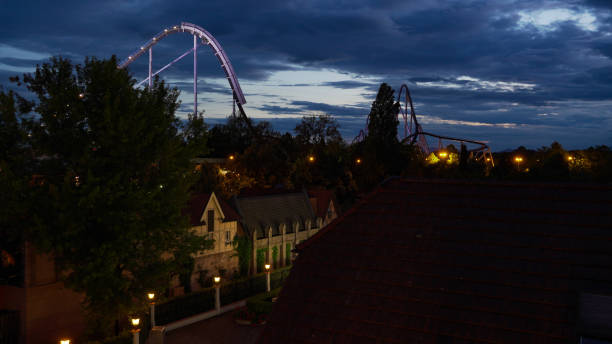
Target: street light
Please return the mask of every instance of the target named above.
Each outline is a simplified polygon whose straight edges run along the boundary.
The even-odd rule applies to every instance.
[[[70,344],[70,339],[61,339],[60,342],[60,344]]]
[[[216,276],[212,279],[214,280],[215,294],[215,308],[218,314],[219,312],[220,314],[220,284],[221,278],[220,276]]]
[[[445,151],[443,150],[439,152],[438,155],[440,159],[446,159],[448,157],[448,153]]]
[[[235,156],[233,155],[229,155],[228,159],[230,160],[234,160],[235,158]]]
[[[524,159],[520,156],[516,156],[514,159],[514,160],[517,164],[517,169],[521,170],[520,169],[520,164],[523,160]]]
[[[314,163],[315,159],[316,158],[312,155],[310,155],[309,157],[308,155],[308,160],[310,163]]]
[[[270,292],[271,288],[270,287],[270,273],[271,265],[269,264],[265,264],[264,266],[266,273],[266,291],[269,292]]]
[[[133,334],[133,344],[139,344],[139,336],[140,328],[139,330],[140,319],[138,318],[131,318],[131,323],[133,327],[132,331],[131,331]]]
[[[151,324],[151,328],[155,326],[155,303],[154,301],[155,295],[153,292],[149,292],[147,295],[148,298],[150,303],[150,315],[151,321],[150,319]]]
[[[362,162],[361,158],[357,158],[356,161],[355,161],[357,165],[361,164]]]

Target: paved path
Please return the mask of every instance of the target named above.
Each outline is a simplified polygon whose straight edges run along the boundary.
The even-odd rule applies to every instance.
[[[233,314],[239,310],[225,313],[217,317],[211,318],[168,332],[165,337],[165,344],[247,344],[254,344],[263,330],[263,325],[255,326],[244,326],[235,324]]]

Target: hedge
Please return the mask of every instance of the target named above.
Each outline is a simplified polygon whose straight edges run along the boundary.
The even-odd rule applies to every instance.
[[[247,308],[252,312],[258,315],[263,314],[269,314],[271,311],[274,304],[270,299],[277,296],[280,292],[281,288],[275,288],[269,293],[265,292],[258,294],[247,299]]]
[[[215,288],[211,287],[166,301],[155,305],[156,325],[162,325],[214,309],[215,297]],[[226,305],[266,291],[266,278],[265,273],[249,277],[238,279],[221,285],[220,290],[221,305]],[[279,288],[288,276],[290,272],[290,267],[285,267],[271,272],[270,276],[272,289]]]

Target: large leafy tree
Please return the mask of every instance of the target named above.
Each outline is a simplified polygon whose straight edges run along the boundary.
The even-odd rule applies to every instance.
[[[358,144],[354,148],[357,155],[363,155],[363,165],[357,176],[363,190],[366,190],[381,182],[384,178],[390,175],[399,174],[402,164],[400,153],[400,145],[397,138],[398,115],[400,106],[399,102],[395,101],[393,88],[382,82],[375,100],[372,104],[370,112],[368,116],[368,133],[363,143]]]
[[[152,88],[134,89],[135,80],[124,70],[118,69],[115,57],[107,60],[87,59],[83,65],[73,65],[68,59],[56,58],[38,67],[34,74],[24,76],[23,82],[36,96],[34,111],[39,116],[30,122],[31,147],[37,162],[35,169],[43,182],[34,198],[39,226],[30,227],[28,237],[41,251],[53,253],[67,286],[85,295],[85,304],[101,330],[106,332],[113,319],[131,310],[136,300],[141,299],[147,289],[166,287],[171,273],[180,271],[190,259],[190,254],[205,247],[208,243],[190,231],[187,220],[181,212],[188,199],[193,176],[190,158],[205,150],[206,136],[202,117],[194,115],[184,124],[176,115],[178,92],[157,81]]]
[[[304,116],[299,124],[297,124],[294,130],[296,135],[296,140],[303,145],[324,145],[328,143],[343,141],[341,135],[338,129],[339,125],[333,117],[326,115],[317,116],[311,115],[313,116]]]
[[[25,116],[30,110],[30,103],[11,91],[4,93],[0,88],[0,205],[0,251],[0,284],[22,285],[23,277],[21,265],[23,261],[23,231],[30,219],[29,209],[30,169],[32,159],[27,142],[28,138],[25,123]]]
[[[398,141],[397,138],[397,127],[399,123],[398,116],[400,106],[399,102],[395,101],[393,88],[382,82],[375,100],[372,104],[371,110],[368,116],[368,133],[366,141],[369,141],[383,149],[387,149],[396,145]]]

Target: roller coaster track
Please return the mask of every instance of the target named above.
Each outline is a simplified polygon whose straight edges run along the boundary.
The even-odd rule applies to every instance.
[[[401,142],[405,144],[416,144],[424,155],[428,155],[435,151],[442,151],[444,148],[442,142],[443,140],[461,143],[461,145],[468,143],[477,146],[467,150],[472,159],[484,161],[488,165],[495,166],[490,148],[485,142],[467,139],[457,138],[435,134],[423,131],[422,127],[418,122],[409,89],[406,84],[402,84],[399,91],[397,100],[400,102],[400,110],[398,114],[402,116],[404,126],[404,137]],[[364,140],[367,135],[368,120],[366,125],[353,140],[352,143],[360,142]],[[431,137],[438,140],[438,145],[436,149],[431,149],[427,141],[427,137]],[[401,105],[402,95],[404,95],[404,101],[403,106]],[[410,106],[410,111],[407,110]]]
[[[402,84],[398,96],[398,100],[401,104],[401,97],[404,93],[404,107],[400,106],[400,110],[404,123],[404,138],[401,143],[416,144],[425,155],[429,155],[433,151],[439,151],[444,149],[442,142],[444,140],[457,142],[463,145],[467,143],[477,146],[468,150],[470,157],[478,161],[481,160],[494,167],[494,162],[490,148],[485,142],[468,139],[457,138],[425,132],[418,122],[409,90],[406,84]],[[437,149],[431,149],[427,141],[426,137],[432,137],[438,139],[438,145]],[[410,115],[408,115],[408,104],[410,107]]]
[[[190,23],[182,22],[181,24],[166,28],[159,33],[118,64],[119,69],[125,68],[139,57],[148,52],[149,56],[149,62],[148,77],[136,85],[138,86],[148,81],[148,86],[151,87],[153,77],[174,64],[192,52],[193,52],[194,70],[193,82],[194,96],[194,114],[197,114],[197,49],[200,44],[209,45],[220,62],[233,93],[233,105],[238,106],[240,113],[250,126],[250,122],[246,116],[242,105],[247,103],[233,68],[229,59],[225,52],[217,40],[206,30],[199,26]],[[193,35],[193,47],[154,73],[152,69],[153,59],[153,46],[169,35],[175,33],[189,33]]]

